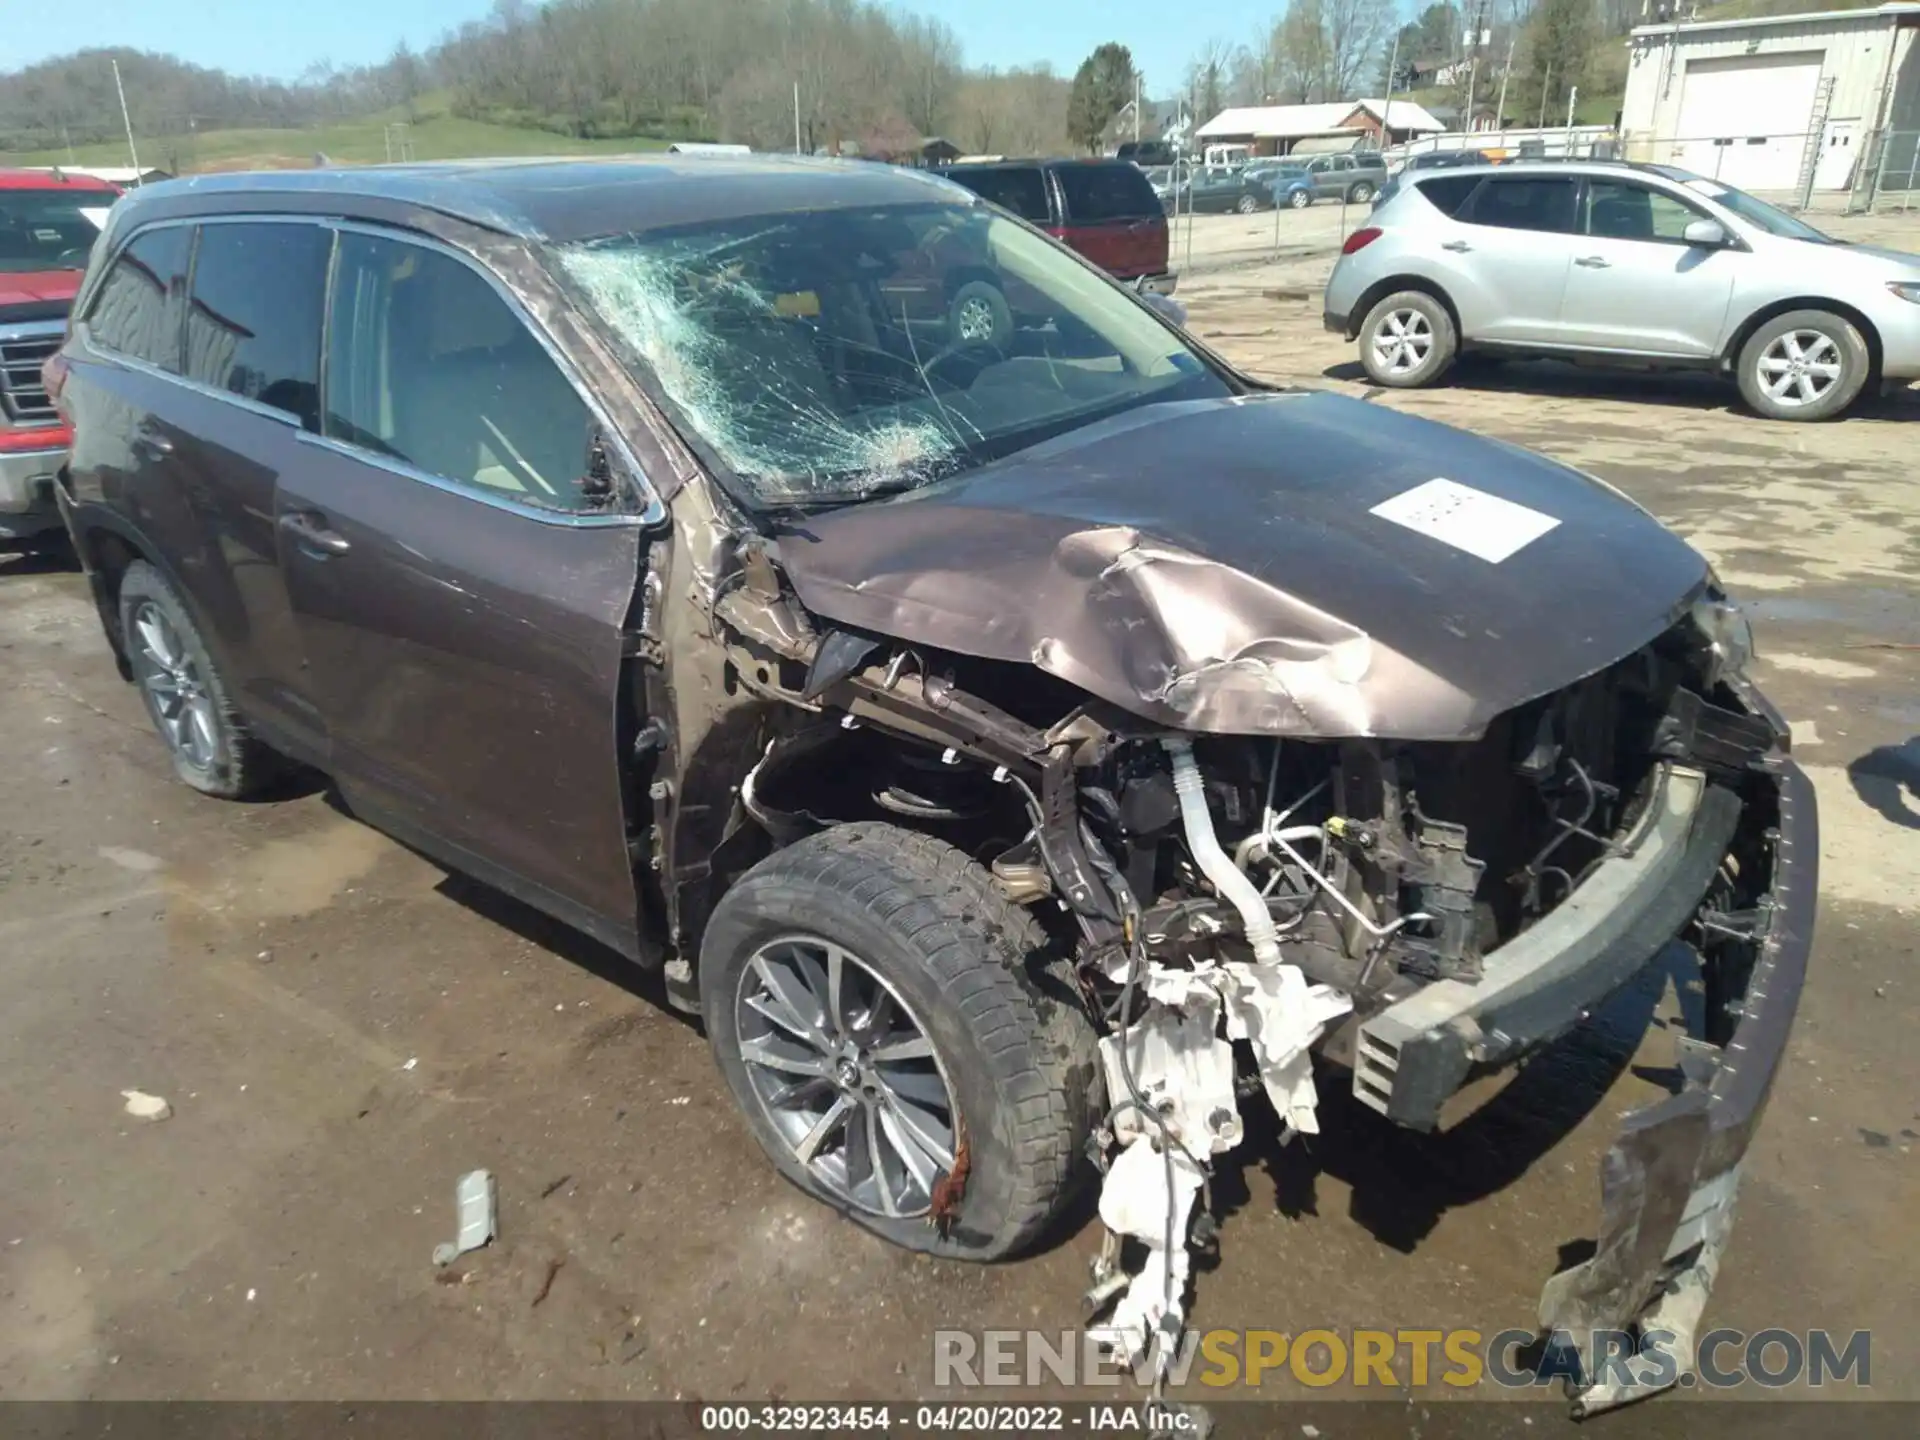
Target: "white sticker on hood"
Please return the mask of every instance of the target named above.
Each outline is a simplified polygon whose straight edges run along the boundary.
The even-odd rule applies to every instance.
[[[1372,507],[1370,513],[1493,563],[1500,563],[1561,523],[1557,518],[1445,478],[1435,478]]]

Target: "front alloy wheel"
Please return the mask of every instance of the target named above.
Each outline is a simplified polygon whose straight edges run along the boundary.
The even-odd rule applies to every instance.
[[[896,1245],[956,1258],[997,1260],[1033,1244],[1064,1205],[1082,1169],[1101,1077],[1092,1026],[1064,959],[1030,913],[1011,902],[979,864],[951,845],[900,826],[863,822],[833,827],[775,851],[746,871],[718,900],[701,939],[698,974],[702,1011],[716,1060],[755,1137],[779,1172],[809,1194]]]
[[[735,1004],[740,1056],[764,1116],[823,1189],[866,1214],[894,1218],[921,1216],[931,1208],[937,1179],[955,1169],[956,1103],[931,1041],[911,1009],[895,990],[844,947],[817,936],[793,933],[756,948],[740,975]]]
[[[1737,374],[1744,399],[1759,414],[1773,419],[1813,421],[1834,417],[1851,405],[1867,381],[1872,358],[1860,331],[1844,317],[1826,311],[1798,311],[1780,316],[1757,329],[1741,350]]]

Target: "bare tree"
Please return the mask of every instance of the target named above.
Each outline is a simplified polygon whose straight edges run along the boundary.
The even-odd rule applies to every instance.
[[[1235,54],[1234,47],[1224,39],[1212,38],[1205,42],[1188,65],[1186,78],[1188,92],[1192,97],[1197,118],[1203,123],[1219,113],[1225,106],[1231,89]]]

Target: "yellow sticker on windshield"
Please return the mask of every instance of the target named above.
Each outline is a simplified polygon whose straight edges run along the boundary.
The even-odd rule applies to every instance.
[[[776,297],[775,308],[777,314],[786,318],[811,318],[819,316],[821,307],[817,291],[805,291],[781,293]]]

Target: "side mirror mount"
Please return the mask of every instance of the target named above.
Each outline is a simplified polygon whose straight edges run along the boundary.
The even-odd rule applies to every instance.
[[[598,510],[608,508],[613,503],[616,492],[614,466],[606,435],[596,427],[589,441],[584,472],[577,480],[576,484],[588,509]]]
[[[1700,219],[1688,223],[1682,236],[1689,246],[1703,248],[1725,248],[1729,243],[1730,238],[1725,228],[1718,222],[1708,219]]]

